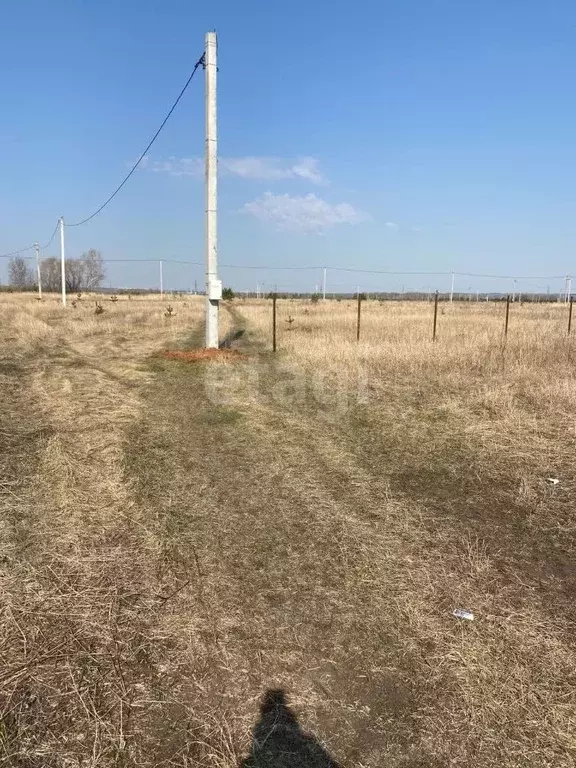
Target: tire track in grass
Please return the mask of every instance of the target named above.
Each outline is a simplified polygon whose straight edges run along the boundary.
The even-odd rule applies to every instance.
[[[400,626],[407,619],[398,601],[402,595],[401,580],[409,578],[409,549],[401,549],[407,526],[402,509],[335,438],[333,431],[321,429],[306,410],[285,409],[269,394],[280,380],[276,362],[246,345],[247,360],[193,364],[165,361],[148,390],[142,418],[129,433],[126,470],[149,535],[155,543],[159,572],[190,585],[173,599],[165,630],[180,638],[181,659],[188,668],[188,683],[173,681],[174,694],[200,717],[212,718],[219,711],[221,727],[230,728],[243,748],[253,720],[257,702],[266,688],[283,687],[289,691],[305,724],[326,740],[336,757],[348,764],[417,766],[425,753],[428,766],[439,759],[422,740],[416,715],[441,697],[442,672],[428,672],[424,687],[415,672],[414,659],[420,651],[407,643]]]

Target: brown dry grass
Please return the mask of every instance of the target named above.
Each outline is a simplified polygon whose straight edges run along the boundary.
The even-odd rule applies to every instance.
[[[0,729],[0,762],[22,766],[237,766],[247,752],[260,696],[268,687],[288,690],[301,720],[344,766],[415,768],[419,766],[573,766],[576,755],[574,612],[576,542],[573,506],[576,405],[572,345],[565,335],[565,308],[513,306],[509,339],[502,345],[503,306],[457,305],[439,316],[439,342],[431,344],[431,306],[364,304],[361,343],[355,343],[355,304],[279,302],[279,356],[269,356],[269,302],[235,302],[226,322],[247,324],[247,355],[231,366],[218,359],[199,368],[148,356],[164,347],[175,348],[201,319],[202,300],[173,301],[178,315],[166,320],[160,301],[121,300],[98,318],[87,304],[63,312],[53,301],[39,306],[27,298],[0,296],[1,359],[0,460],[2,725]],[[272,756],[257,749],[245,767],[278,765],[284,744],[271,727],[264,738]],[[461,624],[450,613],[456,606],[474,610],[476,621]],[[327,765],[318,750],[304,764]],[[302,758],[303,740],[290,746]]]
[[[566,337],[567,309],[561,306],[513,306],[508,341],[503,344],[503,304],[442,306],[437,344],[431,342],[432,306],[424,304],[364,304],[361,343],[355,341],[356,306],[353,302],[322,305],[279,302],[279,344],[285,365],[300,368],[315,421],[312,440],[331,433],[343,457],[349,451],[388,496],[380,539],[373,533],[362,545],[369,552],[363,575],[366,592],[382,590],[376,611],[385,623],[395,627],[403,654],[414,650],[413,675],[433,697],[416,715],[421,740],[444,765],[572,765],[576,755],[574,698],[576,555],[573,494],[576,487],[573,458],[576,436],[576,395],[573,342]],[[241,310],[261,336],[269,336],[270,305],[252,303]],[[478,617],[474,625],[451,626],[450,609],[460,606],[472,608]],[[547,483],[550,476],[560,478],[557,487]],[[371,502],[379,510],[374,489]],[[295,318],[288,332],[287,316]]]

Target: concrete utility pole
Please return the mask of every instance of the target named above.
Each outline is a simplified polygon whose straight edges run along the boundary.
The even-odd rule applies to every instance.
[[[323,282],[322,287],[323,297],[323,301],[326,301],[326,285],[327,273],[327,269],[328,268],[324,267],[323,272]]]
[[[517,282],[515,278],[513,281],[513,290],[512,297],[511,301],[514,303],[516,296],[516,284]]]
[[[62,305],[66,308],[66,278],[65,255],[65,250],[64,217],[60,216],[60,244],[61,266],[61,295]]]
[[[40,251],[38,243],[35,243],[34,246],[36,261],[37,272],[38,294],[38,299],[42,301],[42,289],[41,280],[40,257]]]
[[[566,277],[566,303],[570,303],[571,293],[571,289],[572,277],[568,274]]]
[[[206,348],[218,348],[219,342],[218,322],[219,302],[222,296],[222,284],[218,278],[217,259],[217,38],[215,32],[208,32],[206,36],[205,60],[204,64],[205,72],[206,149],[205,162],[206,186],[206,342]]]
[[[162,300],[163,298],[163,262],[161,259],[159,262],[160,289],[160,296]]]
[[[454,271],[452,271],[451,276],[451,281],[450,300],[450,304],[454,303],[453,302],[454,289],[455,281],[455,275]]]

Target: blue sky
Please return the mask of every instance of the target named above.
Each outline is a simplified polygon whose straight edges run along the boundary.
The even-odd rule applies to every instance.
[[[268,2],[222,0],[203,4],[183,0],[13,1],[4,3],[0,51],[1,122],[0,127],[0,249],[2,253],[49,236],[60,213],[70,222],[87,216],[109,195],[156,129],[202,51],[205,31],[215,27],[219,34],[220,204],[220,258],[223,263],[275,266],[321,264],[385,270],[560,275],[575,271],[576,214],[576,51],[576,4],[567,0],[489,0],[464,2],[455,0]],[[88,225],[68,231],[67,250],[72,257],[93,246],[109,259],[166,258],[203,261],[204,206],[201,160],[203,153],[203,75],[201,71],[144,164],[109,207]],[[374,276],[329,272],[329,289],[362,286],[365,290],[432,287],[445,288],[449,278]],[[243,290],[263,281],[287,288],[314,288],[320,273],[225,269],[223,281]],[[157,266],[134,263],[109,265],[109,280],[115,285],[157,284]],[[167,286],[184,289],[202,281],[202,267],[165,266]],[[509,282],[462,277],[459,288],[510,290]],[[547,281],[527,281],[526,287],[545,288]]]

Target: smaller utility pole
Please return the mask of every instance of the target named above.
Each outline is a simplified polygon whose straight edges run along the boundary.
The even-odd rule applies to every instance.
[[[513,279],[513,291],[511,300],[513,304],[514,303],[516,295],[516,283],[517,283],[516,279]]]
[[[42,287],[41,280],[40,257],[40,250],[37,241],[34,246],[36,261],[37,273],[38,295],[38,299],[42,301]]]
[[[161,301],[163,298],[163,292],[164,294],[163,287],[163,262],[161,259],[159,262],[160,289],[160,293]]]
[[[566,302],[569,303],[571,299],[571,287],[572,279],[571,275],[567,275],[566,280]]]
[[[326,287],[327,269],[325,266],[323,269],[323,283],[322,287],[323,297],[323,301],[326,301]]]
[[[65,248],[64,217],[60,216],[60,244],[61,266],[61,295],[62,305],[66,308],[66,279],[65,256]]]

